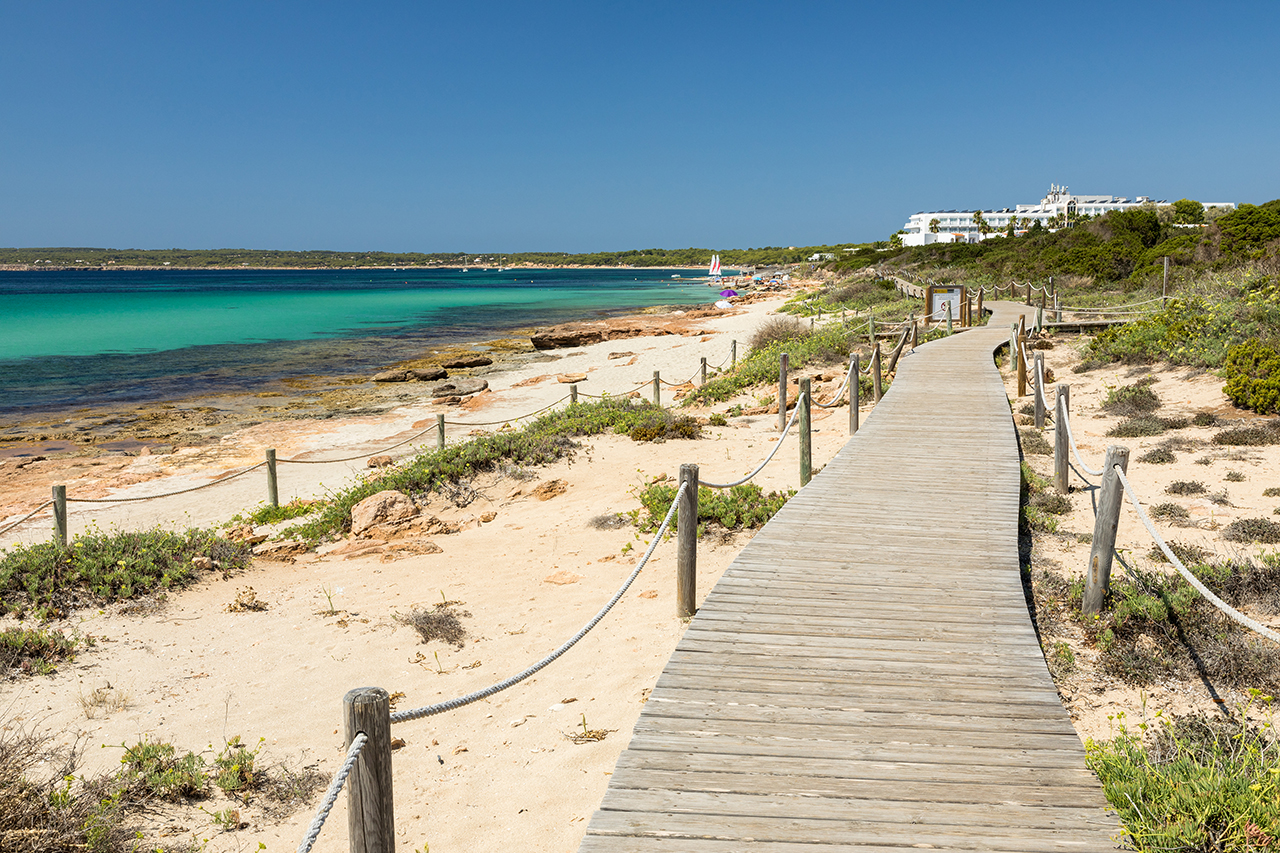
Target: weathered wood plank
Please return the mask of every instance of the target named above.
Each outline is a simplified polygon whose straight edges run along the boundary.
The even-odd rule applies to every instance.
[[[646,704],[580,850],[592,853],[652,853],[656,851],[796,853],[842,850],[881,853],[915,846],[974,851],[1113,850],[1117,828],[1052,683],[1028,613],[1018,562],[1019,463],[1009,405],[990,357],[1008,325],[997,322],[930,345],[902,359],[891,391],[835,458],[744,547],[692,620]]]

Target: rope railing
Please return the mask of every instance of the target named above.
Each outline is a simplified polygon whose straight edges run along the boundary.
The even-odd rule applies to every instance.
[[[849,368],[845,375],[844,381],[829,403],[822,403],[815,400],[814,404],[822,408],[831,408],[836,406],[839,402],[849,384],[852,379],[855,368],[855,363],[851,357]]]
[[[1280,644],[1280,636],[1265,626],[1239,612],[1223,601],[1203,584],[1193,573],[1189,571],[1160,535],[1141,505],[1122,468],[1118,465],[1113,469],[1124,489],[1125,493],[1148,532],[1162,552],[1183,578],[1211,603],[1235,622],[1268,638]]]
[[[1063,407],[1060,403],[1057,407],[1060,410],[1058,416],[1066,431],[1069,445],[1072,452],[1081,468],[1087,473],[1092,476],[1101,476],[1106,472],[1102,470],[1095,470],[1089,467],[1082,457],[1072,434],[1070,418],[1066,412],[1062,411]]]
[[[592,619],[571,638],[541,660],[519,673],[483,689],[438,704],[396,712],[390,715],[391,723],[407,722],[460,708],[498,693],[530,677],[557,659],[570,649],[600,622],[621,598],[645,566],[666,532],[681,497],[687,489],[687,484],[682,482],[662,522],[648,548],[636,567],[613,596]]]
[[[721,484],[709,482],[699,478],[699,485],[704,485],[710,488],[719,489],[725,489],[744,484],[752,479],[766,467],[779,450],[802,408],[801,403],[805,398],[802,393],[797,399],[796,405],[783,431],[773,449],[760,464],[756,469],[742,479],[729,483]]]
[[[38,506],[26,515],[8,524],[4,527],[0,529],[0,534],[6,533],[11,530],[19,526],[45,509],[53,505],[54,501],[50,500],[43,503]]]
[[[314,817],[297,849],[297,853],[309,853],[316,841],[338,796],[368,739],[366,733],[360,732],[353,739],[348,749],[345,760],[331,782]]]
[[[209,482],[184,489],[152,495],[92,499],[67,497],[67,502],[106,504],[149,500],[185,494],[224,483],[267,465],[265,461],[242,469],[232,474],[220,477]]]

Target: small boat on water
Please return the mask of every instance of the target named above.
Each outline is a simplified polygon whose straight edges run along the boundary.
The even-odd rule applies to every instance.
[[[722,275],[721,268],[721,263],[718,254],[713,254],[708,274],[711,278],[717,278]]]

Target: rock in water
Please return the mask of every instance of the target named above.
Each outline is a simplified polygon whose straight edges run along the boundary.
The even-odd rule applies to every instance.
[[[443,363],[444,368],[468,368],[481,366],[485,366],[493,364],[493,360],[486,356],[477,354],[459,357]]]
[[[372,377],[372,381],[377,382],[402,382],[407,381],[411,378],[410,371],[402,369],[391,369],[377,373]]]
[[[419,368],[411,368],[407,371],[415,381],[435,381],[443,379],[447,377],[447,371],[441,367],[421,367]]]

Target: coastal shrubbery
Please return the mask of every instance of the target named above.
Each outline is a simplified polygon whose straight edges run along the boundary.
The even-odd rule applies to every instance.
[[[95,530],[77,536],[65,550],[53,542],[16,546],[0,556],[0,612],[22,615],[31,610],[40,620],[65,615],[70,609],[90,603],[107,603],[125,600],[184,586],[197,576],[192,561],[195,557],[207,557],[224,571],[246,568],[251,560],[249,547],[220,538],[210,530],[192,529],[180,533],[157,528],[148,531],[105,533]]]
[[[1223,392],[1237,405],[1263,414],[1280,412],[1280,349],[1275,344],[1252,338],[1232,348],[1227,354],[1224,370],[1226,381]]]
[[[796,492],[792,490],[765,493],[761,487],[752,482],[722,490],[700,487],[698,491],[698,534],[702,535],[706,524],[715,523],[728,530],[755,529],[763,526]],[[638,495],[643,508],[633,511],[631,519],[641,531],[650,533],[657,530],[676,495],[678,484],[667,480],[649,483]],[[679,518],[673,518],[673,529]]]
[[[612,432],[629,435],[639,442],[665,438],[697,438],[701,431],[691,418],[676,416],[649,403],[621,397],[608,397],[594,402],[577,403],[542,416],[521,428],[483,435],[466,442],[419,454],[407,463],[352,486],[332,496],[329,501],[312,512],[307,520],[281,534],[316,544],[328,537],[350,531],[351,509],[363,499],[384,490],[397,490],[418,500],[484,472],[549,464],[569,455],[579,446],[573,438]]]

